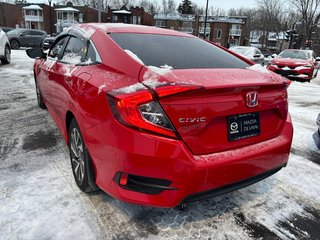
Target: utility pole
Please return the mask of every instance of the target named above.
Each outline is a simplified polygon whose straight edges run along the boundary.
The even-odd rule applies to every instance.
[[[53,32],[52,29],[52,13],[51,6],[52,0],[48,0],[49,6],[49,13],[50,21],[49,19],[50,29],[50,36],[52,37]]]
[[[204,31],[204,39],[206,39],[206,28],[207,22],[208,8],[208,4],[209,0],[207,0],[206,5],[205,16]]]
[[[101,23],[101,4],[102,0],[98,0],[98,22]]]

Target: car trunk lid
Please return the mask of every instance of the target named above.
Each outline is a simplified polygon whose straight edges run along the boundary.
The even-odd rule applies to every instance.
[[[287,94],[286,89],[288,85],[288,81],[258,66],[254,65],[248,69],[203,69],[181,70],[160,69],[152,67],[142,69],[140,76],[141,82],[153,91],[157,96],[159,102],[181,138],[191,151],[196,155],[208,154],[251,144],[269,139],[278,135],[285,122],[287,115]],[[170,93],[163,94],[163,89],[177,88],[179,86],[184,86],[185,90],[191,89],[188,91],[181,90],[178,94],[169,95]],[[257,106],[248,106],[248,102],[255,100],[250,94],[257,95]],[[241,132],[237,134],[232,130],[239,130],[241,127]],[[252,128],[244,132],[244,127]],[[248,101],[248,94],[251,96]]]

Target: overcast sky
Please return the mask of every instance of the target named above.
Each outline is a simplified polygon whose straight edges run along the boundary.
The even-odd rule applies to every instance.
[[[255,5],[255,0],[209,0],[209,6],[213,6],[218,8],[222,8],[223,9],[228,10],[232,8],[236,8],[245,7],[249,8],[250,7],[254,7]],[[206,0],[190,0],[193,2],[205,7],[206,3]],[[178,4],[182,1],[179,0],[176,0],[177,5]]]

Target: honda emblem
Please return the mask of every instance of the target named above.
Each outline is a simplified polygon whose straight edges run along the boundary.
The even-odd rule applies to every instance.
[[[257,92],[250,92],[248,93],[247,93],[246,97],[246,101],[247,107],[252,108],[252,107],[256,107],[258,104],[258,99]]]

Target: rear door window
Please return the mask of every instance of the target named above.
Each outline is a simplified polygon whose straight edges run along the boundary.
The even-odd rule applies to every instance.
[[[71,64],[79,64],[85,60],[87,53],[87,45],[82,41],[74,37],[70,37],[70,38],[67,44],[62,57],[61,60],[63,62]]]

